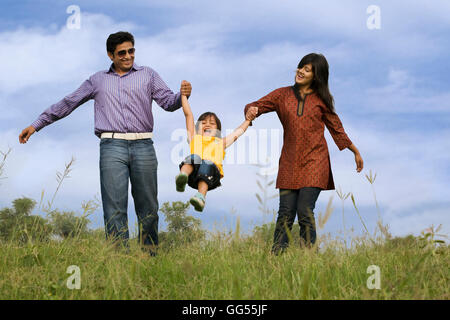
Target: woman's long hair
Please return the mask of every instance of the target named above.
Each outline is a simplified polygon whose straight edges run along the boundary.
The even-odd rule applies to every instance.
[[[325,57],[321,54],[314,53],[310,53],[302,58],[299,63],[297,68],[301,68],[307,64],[311,64],[314,77],[310,87],[321,99],[329,109],[331,112],[335,113],[334,103],[334,99],[329,90],[328,84],[329,72],[329,66],[327,61]],[[299,96],[299,89],[297,84],[294,84],[294,88],[295,94]]]

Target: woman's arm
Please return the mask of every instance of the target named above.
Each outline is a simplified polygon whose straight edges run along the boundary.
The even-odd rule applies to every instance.
[[[265,96],[254,102],[247,104],[244,109],[244,114],[246,115],[248,110],[252,107],[256,107],[257,109],[257,113],[256,117],[264,113],[272,112],[273,111],[277,111],[278,106],[280,102],[281,90],[282,89],[276,89]],[[252,125],[251,122],[250,125]]]
[[[251,107],[247,109],[247,111],[244,118],[246,118],[244,122],[230,134],[223,139],[223,143],[224,149],[225,149],[235,142],[248,128],[252,120],[254,120],[258,111],[256,107]]]
[[[352,143],[348,148],[350,150],[354,153],[356,165],[357,165],[357,169],[356,167],[357,172],[361,172],[361,171],[363,168],[363,160],[361,156],[359,151],[356,146]]]
[[[188,138],[188,143],[190,143],[195,133],[195,128],[193,115],[188,101],[187,96],[183,95],[181,97],[182,108],[185,116],[186,122],[186,126]]]
[[[342,123],[340,119],[336,113],[331,111],[325,106],[321,106],[323,109],[322,119],[323,121],[339,150],[343,150],[347,148],[352,145],[352,142],[347,135],[343,127]]]
[[[355,161],[357,168],[356,167],[357,172],[361,172],[363,168],[363,160],[357,148],[348,137],[337,114],[333,112],[331,112],[328,108],[324,107],[325,111],[323,115],[323,120],[333,139],[340,150],[346,149],[347,148],[353,152],[355,157]]]

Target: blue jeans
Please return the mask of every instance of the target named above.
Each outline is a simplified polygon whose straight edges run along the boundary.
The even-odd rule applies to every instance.
[[[274,237],[274,241],[272,251],[276,253],[287,248],[289,244],[288,230],[291,231],[296,215],[298,215],[298,221],[300,228],[300,239],[303,245],[309,246],[315,243],[316,239],[316,229],[314,215],[313,211],[321,189],[316,187],[306,187],[296,190],[280,189],[280,201],[278,215],[275,228]]]
[[[191,154],[182,161],[179,166],[180,170],[184,164],[189,164],[193,165],[194,170],[189,176],[188,181],[188,185],[194,189],[198,189],[198,184],[201,179],[208,184],[208,191],[215,189],[221,185],[220,181],[221,177],[220,171],[217,167],[212,161],[206,160],[201,159],[201,157],[195,154]]]
[[[100,139],[100,172],[101,192],[104,215],[106,238],[111,238],[122,241],[126,246],[129,237],[127,209],[128,201],[128,192],[129,180],[131,184],[131,190],[134,201],[136,213],[138,220],[139,241],[144,247],[148,245],[151,248],[158,245],[158,221],[157,180],[157,160],[152,139],[129,140],[115,139]]]

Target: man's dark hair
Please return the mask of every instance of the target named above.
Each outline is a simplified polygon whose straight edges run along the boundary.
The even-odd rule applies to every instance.
[[[132,43],[134,47],[134,38],[132,34],[128,32],[121,31],[113,34],[110,34],[106,42],[106,47],[108,52],[112,53],[113,55],[117,46],[125,42],[132,42]]]

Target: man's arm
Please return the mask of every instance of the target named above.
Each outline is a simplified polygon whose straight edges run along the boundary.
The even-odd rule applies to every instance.
[[[185,94],[188,98],[191,93],[191,84],[185,80],[185,83],[181,85],[180,92],[176,94],[174,94],[162,79],[157,72],[153,70],[152,75],[151,85],[152,99],[162,108],[167,111],[175,111],[181,107],[181,95]]]
[[[92,84],[91,79],[88,79],[74,92],[61,100],[47,109],[29,126],[23,130],[19,136],[19,143],[26,143],[30,137],[34,132],[38,131],[54,122],[67,116],[74,110],[81,105],[87,101],[93,98],[94,92],[94,88]]]

